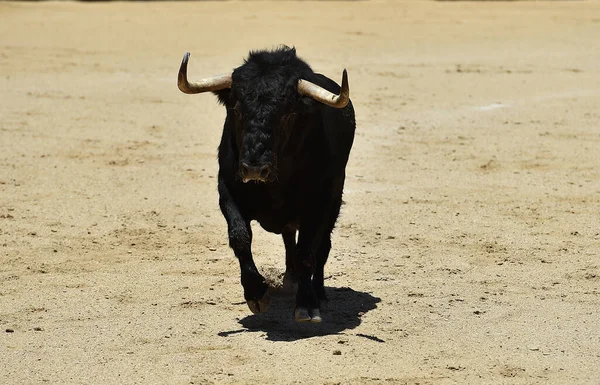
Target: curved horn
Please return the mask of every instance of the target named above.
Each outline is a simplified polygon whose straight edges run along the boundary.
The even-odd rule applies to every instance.
[[[343,108],[349,103],[349,88],[346,68],[343,70],[342,83],[340,94],[336,95],[319,86],[304,79],[299,79],[297,87],[298,91],[301,95],[308,96],[322,103],[335,108]]]
[[[198,82],[189,83],[187,77],[187,68],[190,52],[185,52],[180,68],[178,76],[178,87],[183,93],[190,94],[194,94],[212,91],[216,91],[227,88],[231,88],[232,80],[231,74],[217,76],[215,77],[202,79]]]

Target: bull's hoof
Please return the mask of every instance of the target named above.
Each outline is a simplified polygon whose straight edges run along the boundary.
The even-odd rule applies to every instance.
[[[254,314],[258,314],[265,313],[268,309],[270,305],[271,302],[270,297],[268,293],[265,293],[261,299],[257,300],[252,300],[250,299],[246,300],[247,304],[249,308],[252,312]]]
[[[321,315],[319,309],[309,309],[302,307],[298,307],[295,311],[294,315],[296,322],[305,322],[320,323],[322,320]]]
[[[307,308],[298,307],[295,311],[294,315],[296,322],[309,322],[311,319]]]
[[[311,318],[311,322],[315,323],[319,323],[322,322],[321,314],[319,309],[312,309],[310,310]]]

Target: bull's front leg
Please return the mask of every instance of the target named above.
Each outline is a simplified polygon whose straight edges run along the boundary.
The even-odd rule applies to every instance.
[[[331,190],[327,190],[320,200],[314,200],[317,204],[301,221],[296,252],[294,256],[295,268],[298,278],[298,287],[296,303],[295,318],[297,322],[321,322],[320,306],[327,298],[324,287],[324,269],[331,247],[331,234],[339,214],[342,200],[342,192],[344,180],[343,173],[331,183]]]
[[[329,216],[330,208],[323,208],[317,213],[301,223],[299,232],[298,241],[294,258],[294,270],[297,275],[298,281],[298,286],[296,298],[295,320],[298,322],[321,322],[320,305],[320,300],[325,299],[322,282],[323,270],[326,259],[322,259],[322,242],[329,241],[330,233],[333,227],[329,225]],[[314,286],[313,278],[321,283]]]
[[[263,276],[259,272],[254,262],[251,250],[252,234],[250,225],[250,221],[244,218],[224,182],[219,179],[219,204],[222,212],[227,222],[228,228],[229,244],[238,260],[240,265],[241,281],[244,291],[244,297],[250,310],[255,314],[266,312],[270,304],[270,299],[268,293],[268,287]]]
[[[284,242],[286,259],[286,268],[283,280],[282,293],[293,295],[297,292],[297,277],[294,268],[294,262],[296,250],[296,227],[289,225],[282,230],[282,237]]]

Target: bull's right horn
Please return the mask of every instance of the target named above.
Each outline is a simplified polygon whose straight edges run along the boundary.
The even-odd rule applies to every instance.
[[[198,82],[189,83],[187,77],[187,67],[190,55],[187,51],[184,55],[179,71],[178,78],[178,87],[183,93],[190,94],[194,94],[212,91],[217,91],[222,89],[231,88],[232,82],[232,78],[231,74],[222,75],[210,78],[203,79]]]
[[[335,108],[343,108],[349,103],[349,89],[347,72],[344,68],[342,76],[342,83],[339,95],[336,95],[321,87],[304,79],[300,79],[298,82],[297,87],[298,92],[302,95],[310,97],[317,101]]]

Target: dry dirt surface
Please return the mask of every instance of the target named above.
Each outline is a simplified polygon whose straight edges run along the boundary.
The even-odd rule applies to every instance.
[[[79,3],[66,2],[0,3],[0,384],[599,384],[600,350],[600,49],[600,2],[435,2],[431,1],[295,2],[223,2]],[[325,281],[331,300],[319,325],[293,322],[294,298],[278,296],[266,316],[252,316],[244,301],[236,260],[227,244],[226,224],[218,208],[216,154],[225,112],[212,94],[187,96],[176,88],[176,74],[184,52],[191,51],[189,74],[194,79],[226,72],[241,64],[249,50],[292,44],[314,69],[339,81],[343,67],[348,69],[351,95],[357,114],[357,134],[347,171],[345,202],[335,233]],[[282,238],[254,226],[256,264],[267,275],[276,277],[285,267]]]

